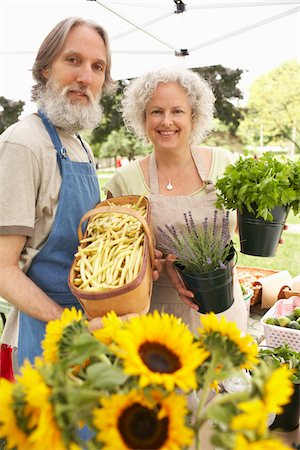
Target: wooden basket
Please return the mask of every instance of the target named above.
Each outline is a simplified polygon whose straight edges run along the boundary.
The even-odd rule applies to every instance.
[[[120,213],[133,216],[140,221],[145,231],[144,246],[141,268],[136,278],[131,282],[121,287],[93,292],[76,287],[73,282],[75,277],[75,272],[74,267],[78,259],[74,258],[69,274],[68,284],[71,291],[81,304],[86,314],[89,319],[105,315],[107,312],[114,311],[118,315],[124,315],[130,313],[140,313],[149,309],[153,283],[152,276],[152,271],[154,267],[154,239],[152,231],[150,227],[150,205],[147,198],[143,198],[141,204],[146,206],[146,220],[138,211],[128,208],[121,207],[122,205],[131,204],[136,204],[141,197],[137,195],[132,195],[113,198],[99,203],[94,209],[87,212],[81,219],[78,229],[78,238],[80,242],[86,236],[87,232],[86,230],[83,236],[82,229],[82,225],[88,218],[90,222],[96,214],[103,213]],[[109,206],[112,202],[117,206]]]
[[[262,293],[262,286],[259,281],[259,277],[266,277],[274,274],[280,271],[276,270],[260,268],[245,266],[237,266],[238,279],[243,275],[249,275],[249,279],[253,278],[253,281],[251,281],[251,289],[253,289],[253,294],[250,300],[250,306],[253,306],[261,301]]]

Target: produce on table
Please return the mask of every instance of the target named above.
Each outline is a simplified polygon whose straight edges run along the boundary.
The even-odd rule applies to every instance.
[[[300,330],[300,307],[295,307],[292,312],[292,313],[282,316],[275,318],[277,317],[269,317],[264,320],[265,323],[269,325],[273,325],[283,327],[299,330]]]

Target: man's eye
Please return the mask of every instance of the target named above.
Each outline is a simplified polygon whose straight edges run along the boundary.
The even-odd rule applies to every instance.
[[[78,61],[79,60],[75,57],[68,57],[67,60],[68,62],[73,63],[77,63]]]

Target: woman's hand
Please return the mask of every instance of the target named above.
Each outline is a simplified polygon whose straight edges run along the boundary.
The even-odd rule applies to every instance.
[[[165,269],[168,277],[173,286],[177,291],[181,299],[186,305],[198,312],[199,308],[192,300],[190,300],[194,298],[194,293],[186,289],[183,282],[173,264],[176,259],[177,259],[175,255],[169,254],[165,261]]]
[[[161,272],[162,272],[165,260],[161,258],[163,256],[162,252],[156,249],[154,251],[155,256],[154,265],[154,269],[152,274],[154,282],[155,281],[159,278]]]

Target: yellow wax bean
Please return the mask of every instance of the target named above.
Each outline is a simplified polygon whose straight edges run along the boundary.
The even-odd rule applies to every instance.
[[[134,265],[133,274],[133,275],[135,279],[138,275],[141,268],[144,246],[140,246],[140,247],[138,250],[138,251]]]

